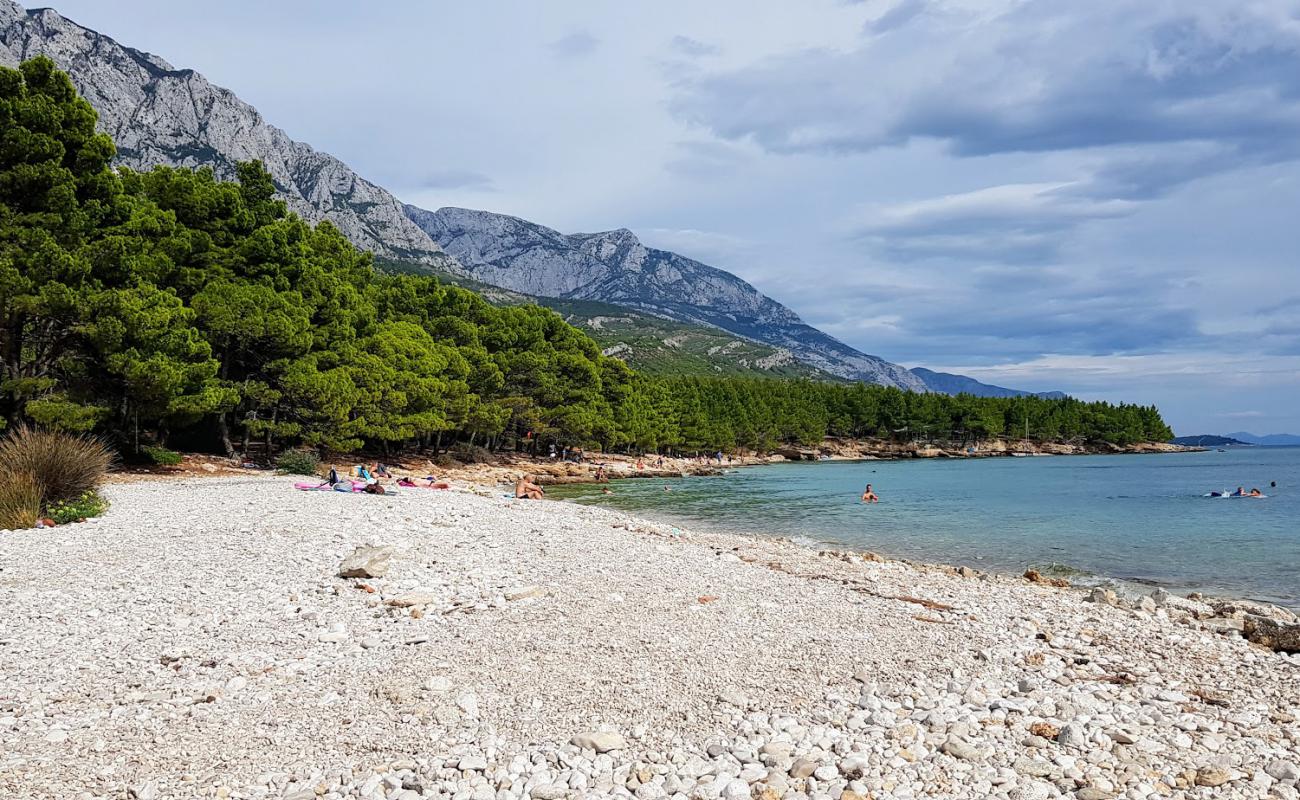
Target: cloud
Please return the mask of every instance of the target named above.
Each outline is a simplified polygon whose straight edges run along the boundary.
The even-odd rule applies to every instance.
[[[704,140],[693,140],[674,143],[675,155],[664,164],[664,169],[671,173],[685,178],[714,180],[730,176],[737,170],[753,160],[742,146],[733,143]]]
[[[1082,220],[1112,218],[1133,213],[1133,203],[1120,200],[1101,201],[1078,197],[1068,191],[1073,184],[1040,183],[1036,184],[1008,184],[918,201],[875,208],[861,226],[863,232],[900,233],[930,233],[937,230],[952,233],[976,232],[989,226],[1011,223],[1024,230],[1049,231],[1071,226]]]
[[[700,41],[684,35],[676,35],[670,41],[669,47],[678,54],[690,58],[700,58],[720,54],[722,49],[716,45]]]
[[[1264,412],[1257,410],[1245,410],[1247,411],[1223,412],[1216,415],[1224,418],[1259,418],[1267,416]]]
[[[869,34],[884,34],[904,26],[925,12],[928,5],[928,0],[901,0],[880,16],[866,23],[864,30]]]
[[[891,37],[869,37],[853,50],[809,49],[763,60],[743,68],[703,75],[683,83],[672,107],[677,115],[726,139],[751,139],[773,153],[856,153],[928,138],[941,141],[958,156],[1209,142],[1217,149],[1203,164],[1217,171],[1232,163],[1296,158],[1300,151],[1300,26],[1282,3],[1232,4],[1195,0],[1173,4],[1099,0],[1085,4],[1003,0],[989,4],[946,3],[944,14],[926,14],[927,24],[897,28],[925,11],[922,2],[902,2],[876,21],[893,21]]]
[[[712,265],[734,263],[748,255],[754,247],[754,243],[737,236],[720,232],[689,229],[654,228],[639,233],[642,241],[652,247],[673,252]]]
[[[485,174],[470,170],[453,168],[432,171],[428,173],[420,183],[420,188],[431,189],[472,189],[482,191],[495,191],[495,186],[493,180]]]
[[[1077,193],[1075,183],[1037,183],[1033,184],[1008,184],[901,204],[869,206],[860,212],[852,234],[892,259],[947,258],[1014,263],[1042,263],[1054,260],[1063,242],[1061,233],[1085,222],[1126,216],[1134,212],[1137,204],[1124,200],[1096,199]]]
[[[599,47],[601,41],[586,30],[575,30],[550,43],[549,48],[557,58],[569,59],[580,58],[592,55]]]

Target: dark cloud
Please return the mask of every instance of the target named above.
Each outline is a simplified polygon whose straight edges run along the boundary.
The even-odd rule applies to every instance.
[[[678,115],[729,139],[749,138],[772,152],[862,152],[919,139],[938,139],[960,156],[1210,141],[1222,146],[1204,165],[1218,171],[1233,162],[1295,157],[1300,150],[1289,142],[1300,141],[1300,57],[1295,22],[1273,7],[1239,8],[1206,0],[1168,5],[1099,0],[1089,4],[1025,3],[1008,5],[1000,14],[926,16],[933,24],[911,26],[886,40],[870,39],[855,51],[808,50],[761,62],[744,69],[702,76],[684,85],[673,106]],[[903,2],[879,19],[901,24],[922,12],[922,2]],[[1184,163],[1178,175],[1197,166]]]
[[[860,283],[841,286],[834,301],[824,302],[810,321],[861,347],[887,353],[893,361],[928,364],[973,364],[1034,359],[1046,353],[1074,356],[1107,357],[1231,346],[1230,342],[1216,342],[1201,331],[1198,310],[1169,303],[1168,292],[1175,275],[1156,275],[1135,279],[1129,271],[1117,270],[1085,277],[1064,268],[1040,268],[996,266],[929,276],[926,289],[908,283],[909,273],[900,270],[896,287]]]
[[[716,45],[700,41],[684,35],[676,35],[670,41],[670,48],[678,54],[691,58],[698,58],[716,55],[721,52],[721,48]]]
[[[600,40],[585,30],[576,30],[550,43],[549,48],[556,57],[563,58],[579,58],[591,55],[599,48]]]

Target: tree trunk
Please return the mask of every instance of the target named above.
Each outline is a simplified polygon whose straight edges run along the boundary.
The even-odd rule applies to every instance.
[[[228,458],[233,458],[235,455],[235,450],[230,435],[228,416],[227,412],[222,412],[217,414],[217,426],[222,446]]]

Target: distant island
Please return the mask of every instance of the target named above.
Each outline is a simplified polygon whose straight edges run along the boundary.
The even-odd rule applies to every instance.
[[[1257,435],[1247,432],[1235,432],[1224,435],[1230,438],[1236,439],[1243,443],[1248,444],[1266,446],[1295,446],[1300,445],[1300,435],[1290,434],[1277,434]]]
[[[1236,445],[1248,445],[1251,444],[1231,437],[1215,435],[1195,435],[1175,437],[1169,441],[1173,444],[1197,447],[1218,447]]]
[[[1279,434],[1257,435],[1246,432],[1235,432],[1223,435],[1195,435],[1174,437],[1168,441],[1172,444],[1203,447],[1240,446],[1300,446],[1300,435],[1288,434]]]

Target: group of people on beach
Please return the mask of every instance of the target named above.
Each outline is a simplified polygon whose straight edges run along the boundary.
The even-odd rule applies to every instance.
[[[361,492],[371,494],[385,494],[389,491],[382,481],[386,479],[392,480],[393,476],[386,464],[379,462],[370,468],[363,464],[353,466],[347,478],[341,478],[336,468],[331,465],[324,485],[338,491],[348,492],[357,491],[357,484],[361,484]],[[448,481],[439,479],[432,474],[421,478],[406,476],[396,478],[394,483],[396,487],[415,488],[450,489],[451,485]]]

